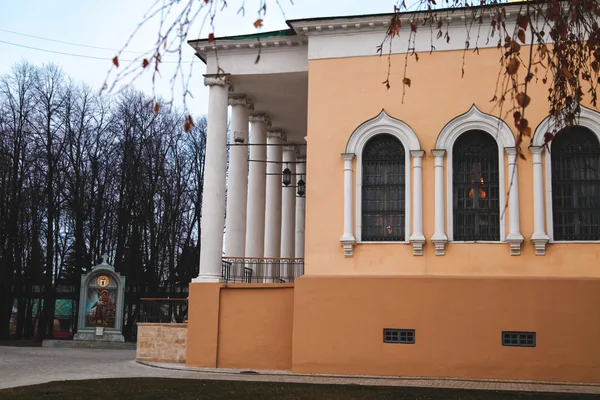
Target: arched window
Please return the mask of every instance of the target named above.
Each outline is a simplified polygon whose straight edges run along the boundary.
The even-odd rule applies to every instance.
[[[552,213],[554,240],[600,240],[600,144],[595,134],[587,128],[581,126],[577,126],[561,130],[551,143],[552,193]]]
[[[401,142],[395,137],[389,134],[378,134],[367,141],[362,154],[362,241],[405,241],[405,150]]]
[[[498,157],[499,152],[496,140],[489,134],[480,130],[470,130],[460,135],[455,142],[452,152],[453,200],[453,217],[454,225],[453,240],[474,241],[483,240],[496,241],[500,240],[499,166]]]

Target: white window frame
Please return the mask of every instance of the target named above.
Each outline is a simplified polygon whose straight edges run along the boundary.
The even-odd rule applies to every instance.
[[[436,142],[436,150],[446,150],[446,210],[447,230],[446,234],[449,242],[458,243],[504,243],[506,239],[506,208],[505,165],[505,148],[515,147],[515,137],[506,123],[502,120],[496,117],[482,112],[473,104],[470,110],[448,122],[441,131]],[[499,222],[500,232],[500,237],[498,241],[453,241],[453,234],[453,167],[453,146],[459,136],[471,130],[481,130],[489,134],[496,140],[498,147],[499,173],[499,196],[500,218]]]
[[[388,115],[383,109],[376,117],[363,123],[354,131],[350,137],[346,147],[346,153],[350,153],[355,154],[356,158],[355,189],[356,193],[355,220],[355,236],[357,244],[362,243],[391,244],[396,243],[410,243],[411,219],[412,208],[411,205],[411,151],[420,150],[420,146],[419,141],[414,131],[405,123]],[[362,154],[364,147],[368,140],[379,134],[389,134],[397,138],[403,145],[405,152],[405,241],[362,241]]]
[[[546,218],[546,227],[549,243],[600,243],[600,240],[590,240],[586,241],[578,240],[570,241],[566,240],[554,241],[553,228],[552,174],[552,157],[551,153],[552,141],[547,144],[549,150],[544,152],[544,159],[543,163],[545,171],[544,175]],[[600,142],[600,113],[594,110],[581,106],[580,114],[574,126],[579,126],[587,128],[592,131]],[[555,127],[556,121],[552,116],[548,116],[539,124],[534,133],[532,141],[532,146],[541,147],[545,146],[545,136],[546,132],[552,132]],[[560,131],[565,126],[559,126],[556,131]]]

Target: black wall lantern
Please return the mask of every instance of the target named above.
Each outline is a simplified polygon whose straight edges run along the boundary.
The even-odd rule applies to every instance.
[[[292,174],[290,169],[286,166],[286,167],[283,171],[282,176],[283,174],[282,182],[285,186],[289,186],[291,182],[291,178]]]
[[[306,185],[304,180],[301,178],[299,179],[297,183],[297,194],[300,196],[304,196],[305,194]]]

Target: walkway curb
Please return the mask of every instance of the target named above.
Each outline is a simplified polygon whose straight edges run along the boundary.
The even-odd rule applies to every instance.
[[[285,382],[278,378],[291,378],[301,383],[330,384],[378,386],[408,386],[413,387],[456,388],[480,390],[518,391],[539,392],[600,394],[600,384],[590,383],[534,381],[497,380],[491,379],[487,380],[456,378],[408,377],[353,375],[337,375],[292,373],[288,371],[256,370],[228,369],[222,369],[187,367],[183,364],[179,364],[159,362],[140,361],[136,360],[139,364],[154,368],[177,371],[196,372],[206,374],[230,375],[235,376],[243,375],[247,377],[254,375],[262,377],[268,377],[274,379],[260,379],[264,381]]]

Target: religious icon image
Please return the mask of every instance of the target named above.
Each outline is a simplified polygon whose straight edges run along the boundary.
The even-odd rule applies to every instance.
[[[101,275],[103,276],[98,277],[97,282],[98,286],[102,287],[103,288],[107,286],[110,282],[109,278],[107,276]]]
[[[100,289],[90,288],[86,306],[86,326],[91,327],[115,328],[115,298],[116,294],[114,290],[106,289]]]

